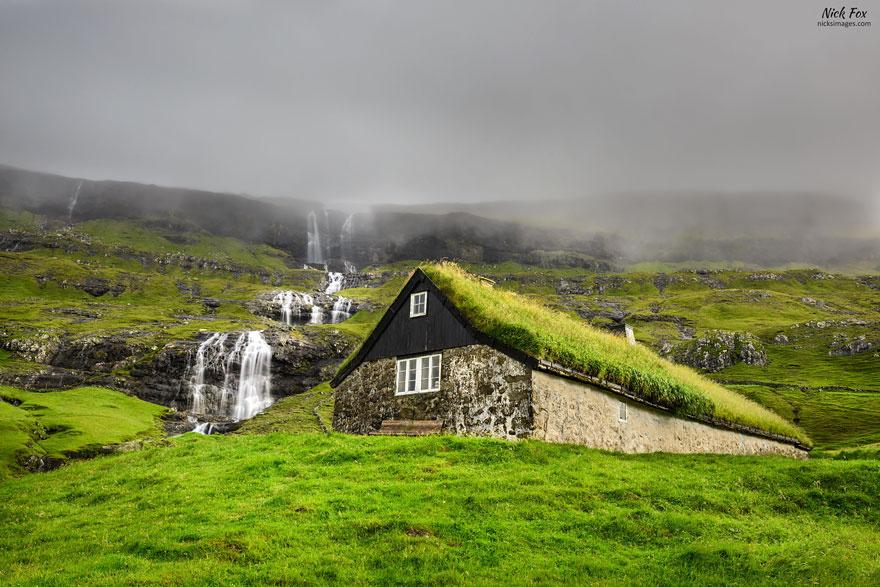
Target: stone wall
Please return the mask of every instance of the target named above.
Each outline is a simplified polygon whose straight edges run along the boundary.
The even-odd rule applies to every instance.
[[[786,443],[720,428],[692,420],[676,417],[666,412],[624,399],[620,396],[594,386],[538,371],[532,373],[534,438],[546,441],[579,444],[600,449],[631,453],[661,452],[678,453],[713,453],[747,455],[779,455],[806,459],[807,452]],[[620,420],[620,407],[622,400],[626,405],[626,421]]]
[[[485,345],[472,345],[442,351],[441,372],[441,387],[439,391],[395,396],[396,358],[386,358],[363,362],[336,388],[333,429],[350,433],[364,434],[377,430],[384,419],[440,419],[445,433],[513,438],[529,437],[532,424],[530,405],[532,380],[529,367]]]

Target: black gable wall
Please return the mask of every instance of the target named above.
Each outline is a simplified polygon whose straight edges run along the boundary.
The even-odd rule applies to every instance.
[[[423,316],[410,318],[409,295],[395,314],[382,334],[365,356],[364,360],[373,360],[381,358],[420,354],[450,348],[460,347],[475,344],[479,341],[446,306],[434,284],[422,274],[418,274],[413,278],[416,280],[410,293],[428,292],[427,314]]]

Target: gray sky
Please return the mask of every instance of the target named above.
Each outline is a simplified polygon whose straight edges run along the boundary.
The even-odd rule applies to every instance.
[[[258,194],[331,200],[414,201],[571,197],[621,189],[816,190],[880,197],[880,2],[865,2],[872,28],[817,28],[823,3],[812,0],[744,2],[694,0],[689,2],[402,0],[275,2],[165,2],[0,0],[0,163],[97,179],[107,178]]]

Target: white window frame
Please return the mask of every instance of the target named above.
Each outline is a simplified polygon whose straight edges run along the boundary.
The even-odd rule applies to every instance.
[[[410,317],[412,318],[426,315],[428,298],[427,291],[412,293],[410,299]],[[417,312],[417,307],[421,306],[421,312]]]
[[[626,422],[628,418],[628,406],[626,403],[621,401],[619,406],[618,413],[618,422]]]
[[[439,391],[442,375],[442,354],[426,355],[406,358],[397,360],[395,378],[395,395],[398,396]]]

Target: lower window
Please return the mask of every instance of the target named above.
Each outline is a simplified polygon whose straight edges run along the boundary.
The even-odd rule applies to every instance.
[[[441,363],[441,354],[434,354],[425,356],[402,359],[397,361],[396,395],[438,391],[440,387]]]

